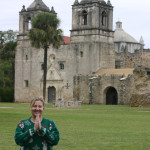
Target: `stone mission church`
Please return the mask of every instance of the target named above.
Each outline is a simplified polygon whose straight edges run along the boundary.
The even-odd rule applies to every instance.
[[[65,101],[72,100],[74,97],[83,101],[83,103],[88,103],[89,100],[85,100],[83,97],[85,92],[79,90],[76,83],[81,81],[77,76],[83,76],[85,77],[97,72],[103,68],[115,68],[115,49],[116,45],[114,45],[113,17],[113,7],[110,0],[106,2],[103,0],[80,0],[82,1],[75,0],[72,6],[72,27],[70,37],[64,37],[64,41],[59,49],[54,49],[51,47],[49,47],[48,52],[48,56],[47,81],[46,102],[51,103],[58,99],[62,99]],[[43,49],[37,49],[32,47],[28,38],[27,35],[31,27],[31,21],[38,13],[42,12],[55,13],[53,6],[51,9],[45,5],[42,0],[36,0],[27,8],[23,7],[19,14],[19,27],[18,44],[16,52],[15,65],[15,102],[30,102],[33,97],[42,96],[43,86],[43,67],[44,53]],[[103,100],[104,98],[102,97],[102,101],[97,100],[95,103],[107,104]],[[87,87],[86,95],[85,98],[91,97]],[[109,87],[115,87],[109,79],[108,78],[107,83],[110,81]],[[77,92],[83,93],[81,98]],[[120,82],[115,81],[119,87]],[[116,85],[116,89],[118,92],[119,97],[119,92]],[[120,62],[121,56],[118,61]],[[83,77],[81,82],[83,82]]]
[[[73,95],[73,76],[81,74],[84,75],[90,74],[95,71],[102,67],[108,67],[115,68],[115,53],[113,39],[114,33],[112,29],[113,27],[113,8],[109,0],[107,3],[103,0],[82,0],[80,3],[76,0],[72,7],[72,19],[71,40],[69,44],[63,43],[59,49],[54,49],[50,47],[48,51],[48,59],[47,82],[47,92],[46,101],[51,102],[60,98],[66,100],[72,99]],[[29,30],[32,18],[36,16],[39,12],[46,12],[53,13],[54,9],[53,6],[51,10],[46,6],[42,0],[34,0],[34,2],[26,9],[23,5],[23,9],[20,11],[18,44],[16,54],[15,73],[15,102],[27,102],[31,100],[34,96],[42,96],[43,80],[43,49],[36,49],[30,46],[30,42],[27,36]]]

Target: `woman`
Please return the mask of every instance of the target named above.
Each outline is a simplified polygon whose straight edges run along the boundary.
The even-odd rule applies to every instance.
[[[42,117],[42,114],[45,106],[44,102],[42,98],[36,98],[31,101],[30,108],[32,115],[29,119],[21,120],[18,125],[15,132],[15,140],[16,144],[21,146],[21,150],[52,150],[52,146],[55,145],[57,145],[59,140],[59,133],[55,124],[53,120],[47,119]]]

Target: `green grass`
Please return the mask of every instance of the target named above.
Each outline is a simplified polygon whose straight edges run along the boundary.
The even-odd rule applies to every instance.
[[[55,121],[60,132],[60,141],[58,145],[53,150],[150,150],[150,108],[145,108],[141,107],[135,108],[127,106],[122,106],[88,105],[84,105],[79,108],[54,108],[48,103],[43,115],[47,118],[51,118]],[[0,150],[19,150],[19,146],[16,145],[14,141],[14,135],[15,129],[19,120],[28,118],[30,115],[29,104],[4,103],[0,103],[0,146]],[[11,107],[9,108],[1,108],[2,107]]]

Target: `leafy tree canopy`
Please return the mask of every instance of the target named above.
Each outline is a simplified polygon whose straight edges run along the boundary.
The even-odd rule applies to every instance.
[[[47,13],[39,13],[32,21],[32,28],[29,33],[29,37],[31,41],[32,46],[39,48],[51,45],[55,48],[58,48],[60,44],[60,41],[62,41],[62,30],[58,28],[60,22],[56,15],[57,14]]]
[[[10,30],[6,31],[0,31],[0,87],[13,87],[14,85],[14,69],[15,55],[15,51],[17,44],[16,39],[17,41],[17,32],[14,32],[13,30]]]
[[[12,72],[12,68],[11,64],[5,61],[1,61],[0,59],[0,87],[13,87],[13,83],[12,76],[13,76]]]
[[[2,60],[11,62],[11,63],[15,61],[15,51],[17,44],[17,42],[11,41],[9,41],[9,42],[5,44],[5,45],[1,51],[0,55],[0,59],[2,59]]]
[[[4,48],[3,47],[7,42],[14,41],[14,42],[17,41],[17,36],[18,32],[17,31],[9,30],[7,31],[0,31],[0,49]]]

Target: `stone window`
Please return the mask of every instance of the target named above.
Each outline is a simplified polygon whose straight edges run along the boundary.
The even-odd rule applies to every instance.
[[[115,61],[115,67],[116,69],[121,68],[121,62],[118,60],[119,61]]]
[[[25,87],[29,87],[29,83],[28,80],[25,80]]]
[[[102,14],[102,26],[106,26],[107,24],[107,15],[105,11],[103,11]]]
[[[83,57],[83,51],[80,51],[80,57]]]
[[[87,11],[83,10],[82,13],[82,25],[87,25]]]
[[[147,71],[147,75],[150,76],[150,71]]]
[[[42,63],[41,66],[41,70],[44,70],[44,63]]]
[[[149,68],[145,68],[147,73],[148,77],[150,77],[150,69]]]
[[[28,55],[26,55],[26,62],[28,59]]]
[[[64,63],[60,63],[59,66],[60,66],[60,70],[64,70]]]

